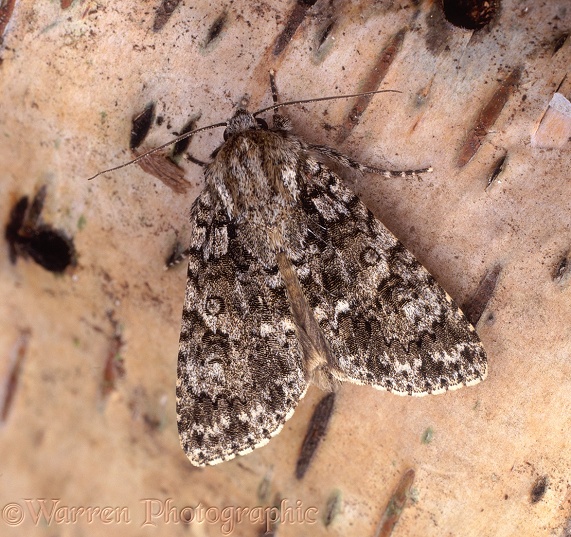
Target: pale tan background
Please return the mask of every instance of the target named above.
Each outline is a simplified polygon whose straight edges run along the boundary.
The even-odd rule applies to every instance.
[[[65,9],[56,2],[19,0],[5,30],[0,55],[0,208],[4,223],[15,200],[48,185],[44,220],[74,238],[79,262],[60,277],[27,260],[10,265],[6,242],[0,257],[0,403],[17,361],[22,363],[0,435],[0,534],[4,535],[82,536],[87,535],[219,535],[220,524],[187,525],[161,521],[144,529],[144,498],[172,499],[174,506],[269,506],[281,498],[319,509],[316,524],[280,526],[278,535],[373,535],[392,492],[408,467],[417,471],[411,497],[393,534],[401,536],[561,536],[571,534],[571,291],[569,279],[553,277],[571,247],[570,144],[555,129],[552,142],[530,143],[556,90],[570,97],[571,6],[567,0],[544,2],[504,1],[495,21],[477,33],[444,22],[437,2],[318,2],[300,16],[299,26],[281,53],[273,55],[276,40],[300,5],[293,2],[182,2],[158,32],[152,31],[157,2],[76,1]],[[144,146],[158,145],[198,113],[200,126],[225,120],[245,95],[253,108],[268,105],[267,69],[276,67],[281,93],[286,100],[359,91],[376,76],[380,54],[402,29],[400,44],[379,87],[403,91],[375,97],[350,135],[341,143],[339,132],[353,103],[343,100],[291,109],[296,132],[314,142],[330,144],[365,162],[408,168],[431,164],[436,171],[420,180],[384,180],[370,175],[357,181],[356,189],[374,212],[410,248],[460,304],[470,304],[483,277],[497,265],[502,267],[477,328],[489,354],[489,377],[483,384],[444,395],[413,400],[349,384],[340,390],[329,429],[303,481],[295,479],[295,463],[313,408],[323,394],[312,388],[278,438],[252,454],[210,469],[193,469],[178,444],[174,404],[177,345],[186,269],[163,271],[163,264],[177,238],[185,240],[187,212],[203,181],[199,167],[184,163],[192,190],[180,195],[136,166],[86,182],[88,175],[129,159],[130,119],[153,100],[164,122],[154,126]],[[64,507],[127,507],[129,523],[34,523],[24,499],[58,499]],[[479,113],[517,67],[522,70],[495,122],[478,130]],[[203,160],[221,142],[221,129],[191,141],[192,152]],[[482,145],[467,166],[459,166],[463,145],[475,128]],[[107,387],[104,372],[118,355],[125,371]],[[232,535],[261,536],[262,526],[242,522]],[[507,153],[504,169],[490,188],[485,187],[497,161]],[[206,46],[210,26],[226,12],[220,35]],[[534,504],[531,490],[538,479],[546,478],[547,489]],[[327,528],[323,522],[330,499],[337,498],[337,511]],[[11,528],[6,521],[18,515],[14,502],[24,507],[22,523]],[[320,47],[320,37],[333,21],[331,32]],[[429,443],[421,441],[428,427],[434,435]]]

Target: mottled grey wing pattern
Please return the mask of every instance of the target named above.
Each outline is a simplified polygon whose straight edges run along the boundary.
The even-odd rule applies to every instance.
[[[276,266],[264,267],[252,253],[243,237],[248,236],[247,224],[242,224],[239,231],[223,211],[214,206],[208,188],[196,199],[191,211],[191,237],[187,286],[183,310],[178,367],[177,394],[177,421],[182,446],[190,460],[197,465],[212,464],[246,453],[268,441],[291,415],[299,399],[304,395],[307,385],[294,325],[284,285]]]
[[[266,131],[249,112],[238,110],[228,123],[223,146],[207,169],[205,189],[192,206],[188,277],[181,329],[177,389],[177,418],[181,443],[189,459],[196,465],[213,464],[248,452],[270,440],[289,417],[311,381],[330,389],[339,381],[352,381],[401,394],[418,395],[440,392],[478,382],[486,376],[487,359],[478,337],[460,310],[433,278],[342,182],[338,176],[311,156],[315,151],[346,166],[377,172],[382,170],[364,167],[331,149],[308,145],[286,131]]]
[[[301,172],[304,176],[299,182],[301,189],[296,218],[306,218],[308,232],[305,238],[306,255],[296,262],[297,273],[306,299],[329,344],[332,356],[331,373],[339,379],[370,385],[404,395],[425,395],[476,383],[486,377],[487,363],[485,352],[474,329],[453,301],[434,279],[365,206],[356,195],[344,186],[338,176],[309,156]]]

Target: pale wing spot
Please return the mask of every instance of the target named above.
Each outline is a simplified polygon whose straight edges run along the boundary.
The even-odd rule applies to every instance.
[[[262,323],[260,326],[260,336],[262,337],[266,337],[274,333],[274,328],[272,324],[268,323]]]

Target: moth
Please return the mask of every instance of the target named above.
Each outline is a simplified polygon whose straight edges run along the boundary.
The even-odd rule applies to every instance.
[[[224,141],[205,168],[205,187],[191,206],[187,282],[181,328],[176,392],[178,428],[181,444],[191,463],[198,466],[217,464],[266,444],[288,421],[311,382],[326,390],[334,390],[344,381],[361,384],[403,395],[417,396],[440,393],[484,380],[487,372],[487,356],[475,331],[449,295],[328,166],[326,162],[385,177],[415,175],[431,170],[390,171],[363,165],[331,148],[307,143],[291,131],[290,121],[275,110],[290,103],[278,103],[275,81],[271,77],[274,105],[253,114],[240,107],[224,125]],[[273,108],[273,127],[256,116]]]

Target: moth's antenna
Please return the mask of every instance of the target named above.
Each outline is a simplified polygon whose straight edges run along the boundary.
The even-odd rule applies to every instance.
[[[252,114],[254,117],[264,112],[277,109],[286,106],[330,100],[349,98],[364,96],[388,92],[401,93],[401,91],[395,90],[379,90],[375,91],[365,92],[361,93],[344,95],[315,98],[303,100],[290,101],[276,104],[262,109]]]
[[[101,175],[110,172],[129,166],[138,162],[148,156],[182,140],[190,137],[199,132],[215,128],[228,126],[226,122],[222,122],[208,126],[199,128],[181,135],[172,140],[150,150],[132,160],[125,163],[99,172],[87,179],[91,180]],[[397,90],[379,90],[367,92],[336,96],[332,96],[292,101],[275,104],[257,111],[251,115],[256,116],[264,112],[287,106],[331,100],[357,97],[389,92],[398,93],[403,93]]]
[[[183,134],[177,137],[172,140],[150,150],[130,161],[125,163],[99,172],[88,179],[91,180],[105,173],[115,171],[133,164],[158,151],[189,137],[199,132],[220,127],[226,127],[228,123],[224,122],[199,128]]]

